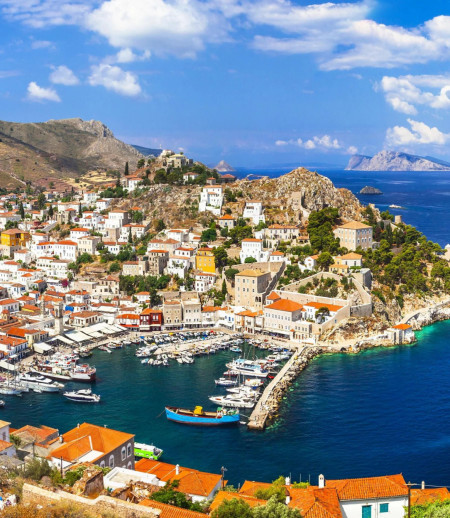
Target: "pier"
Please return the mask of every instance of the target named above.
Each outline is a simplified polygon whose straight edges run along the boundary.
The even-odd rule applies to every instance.
[[[284,394],[301,371],[305,368],[309,361],[321,351],[318,347],[299,346],[292,356],[265,389],[261,397],[257,403],[250,416],[247,427],[252,430],[263,430],[275,415],[278,409],[281,400]]]

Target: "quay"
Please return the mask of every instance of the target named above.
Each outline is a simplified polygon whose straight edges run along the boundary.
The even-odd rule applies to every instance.
[[[265,428],[275,416],[281,402],[283,395],[298,375],[307,365],[312,358],[321,352],[321,348],[308,346],[299,346],[291,357],[265,389],[261,397],[254,408],[247,424],[248,429],[253,430],[264,430]]]

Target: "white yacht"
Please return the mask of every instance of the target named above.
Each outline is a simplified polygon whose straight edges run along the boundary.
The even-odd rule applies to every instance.
[[[17,379],[21,385],[29,389],[33,390],[38,389],[42,392],[58,392],[64,386],[63,384],[54,382],[50,379],[38,374],[28,373],[24,373],[18,375]]]
[[[72,401],[86,403],[99,403],[102,396],[92,393],[91,389],[83,389],[83,390],[63,392],[63,396]]]

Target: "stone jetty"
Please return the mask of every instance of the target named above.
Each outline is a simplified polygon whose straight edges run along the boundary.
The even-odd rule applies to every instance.
[[[249,419],[248,428],[254,430],[263,430],[271,421],[276,415],[280,404],[286,392],[298,375],[307,365],[312,358],[321,352],[320,347],[300,346],[294,353],[277,375],[265,389],[261,397],[255,407]]]

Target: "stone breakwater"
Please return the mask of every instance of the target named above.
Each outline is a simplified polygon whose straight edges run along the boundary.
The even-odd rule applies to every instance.
[[[249,419],[248,428],[252,430],[263,430],[277,415],[278,410],[285,394],[300,373],[314,357],[321,353],[322,349],[318,347],[299,347],[277,375],[266,388],[254,409]]]

